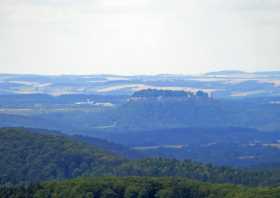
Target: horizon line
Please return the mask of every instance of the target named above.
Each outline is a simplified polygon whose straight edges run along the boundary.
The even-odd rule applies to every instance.
[[[272,73],[276,73],[280,72],[280,68],[279,70],[268,70],[270,69],[264,70],[247,71],[243,70],[234,70],[228,69],[230,70],[215,70],[206,72],[196,73],[149,73],[151,74],[145,73],[131,74],[111,73],[64,73],[41,73],[33,72],[35,73],[29,72],[24,73],[8,72],[0,72],[0,75],[22,75],[47,76],[162,76],[166,75],[181,76],[194,76],[205,75],[213,73],[230,72],[235,73],[233,72],[240,73],[249,74],[268,73],[266,72]]]

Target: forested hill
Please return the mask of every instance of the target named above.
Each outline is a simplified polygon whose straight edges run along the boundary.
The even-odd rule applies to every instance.
[[[92,174],[92,172],[98,173],[104,167],[118,162],[120,159],[114,155],[100,150],[94,146],[74,141],[68,137],[57,134],[51,134],[35,133],[23,128],[2,128],[0,132],[0,179],[1,183],[7,182],[16,183],[25,181],[29,182],[33,182],[50,179],[59,179],[70,178],[87,174]]]
[[[103,139],[96,138],[88,136],[76,135],[74,135],[70,137],[74,139],[74,140],[82,142],[93,145],[101,149],[122,157],[122,158],[133,159],[141,159],[147,157],[147,155],[140,152],[138,152],[128,147],[121,144],[116,144],[112,142],[107,141]]]
[[[0,188],[0,198],[23,197],[33,198],[42,197],[77,198],[81,197],[86,198],[165,198],[278,198],[280,193],[280,188],[251,188],[231,185],[219,184],[212,184],[194,181],[184,178],[178,178],[162,177],[158,178],[152,177],[95,177],[91,178],[82,178],[71,180],[56,182],[50,182],[39,184],[26,186],[14,187],[5,186]]]
[[[82,141],[75,140],[71,137],[53,133],[46,134],[46,131],[39,131],[20,128],[1,128],[0,133],[0,180],[2,184],[28,182],[26,183],[56,179],[66,179],[81,176],[175,176],[198,180],[207,182],[241,184],[252,186],[275,186],[280,184],[280,171],[274,170],[273,172],[265,171],[248,172],[243,170],[220,167],[215,167],[211,165],[205,165],[187,160],[181,161],[161,158],[137,160],[127,160],[112,154],[108,151],[101,150],[95,146]],[[107,147],[111,149],[116,147]]]

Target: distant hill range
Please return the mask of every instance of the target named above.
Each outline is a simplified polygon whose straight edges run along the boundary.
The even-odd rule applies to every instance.
[[[256,128],[260,130],[271,131],[280,130],[279,105],[280,97],[272,97],[248,98],[241,100],[232,100],[220,99],[213,96],[202,90],[189,92],[175,90],[149,89],[139,90],[129,96],[99,96],[91,95],[85,96],[75,95],[51,97],[44,97],[44,95],[24,95],[14,96],[12,95],[0,97],[0,126],[5,127],[18,127],[43,128],[68,132],[72,134],[91,133],[91,131],[102,130],[124,131],[131,130],[136,131],[169,128],[202,127],[243,127]],[[89,104],[80,104],[85,101],[96,101],[96,104],[113,104],[110,106],[100,106]]]
[[[243,71],[237,70],[225,70],[223,71],[209,72],[204,75],[241,75],[248,74],[248,73]]]
[[[208,94],[202,91],[192,92],[147,89],[141,91],[135,92],[127,103],[117,108],[114,112],[116,124],[116,127],[126,129],[142,129],[146,130],[164,128],[200,127],[248,127],[266,130],[274,130],[280,127],[278,123],[279,118],[276,116],[279,109],[277,105],[264,99],[247,101],[230,101],[214,99],[208,96]],[[262,116],[264,114],[270,117],[269,119],[263,119]]]
[[[221,76],[219,75],[231,76],[235,75],[235,76],[252,75],[265,75],[274,76],[278,76],[280,75],[280,71],[270,71],[254,72],[247,72],[239,70],[222,70],[224,71],[209,72],[204,75],[211,76],[216,76],[214,75]]]
[[[74,94],[94,95],[129,96],[137,90],[146,89],[159,89],[182,90],[192,90],[194,91],[201,90],[205,92],[213,94],[214,97],[221,98],[241,98],[248,97],[271,96],[279,95],[280,91],[280,71],[248,72],[235,70],[231,71],[223,71],[211,72],[199,75],[173,75],[169,74],[159,75],[139,75],[131,76],[109,75],[69,75],[53,76],[31,75],[22,75],[0,74],[0,95],[19,94],[46,94],[56,96]]]

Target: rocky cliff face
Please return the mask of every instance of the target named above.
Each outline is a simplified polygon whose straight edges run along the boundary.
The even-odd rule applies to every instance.
[[[195,93],[193,92],[179,91],[167,90],[147,89],[146,90],[142,90],[134,93],[130,99],[130,101],[151,101],[166,102],[171,101],[169,102],[175,101],[173,102],[180,101],[205,101],[210,100],[210,98],[207,93],[203,92],[204,91],[199,91]]]

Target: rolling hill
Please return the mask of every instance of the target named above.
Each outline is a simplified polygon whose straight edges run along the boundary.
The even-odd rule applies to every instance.
[[[53,132],[50,133],[44,130],[40,130],[17,128],[1,128],[0,133],[0,183],[6,185],[10,183],[14,184],[25,183],[32,183],[42,181],[58,179],[59,180],[73,178],[81,176],[152,176],[160,177],[165,176],[173,176],[189,178],[207,182],[220,183],[242,184],[252,186],[268,186],[280,184],[280,172],[277,168],[273,171],[248,171],[223,167],[215,167],[211,165],[206,165],[187,160],[181,161],[170,159],[156,158],[136,160],[128,160],[117,156],[108,151],[104,151],[91,144],[88,144],[83,141],[74,140],[72,137]]]
[[[61,179],[70,178],[87,174],[96,174],[105,167],[120,162],[120,158],[114,155],[96,148],[95,146],[75,141],[68,137],[59,134],[51,133],[53,134],[37,133],[31,130],[20,128],[2,128],[0,131],[0,183],[11,182],[11,183],[26,182],[33,182],[52,179]]]

